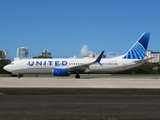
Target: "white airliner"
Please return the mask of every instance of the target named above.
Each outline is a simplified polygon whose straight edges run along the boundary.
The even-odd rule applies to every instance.
[[[19,78],[21,74],[29,73],[38,74],[43,73],[51,73],[55,76],[68,76],[71,74],[76,74],[74,78],[80,78],[80,74],[86,73],[88,74],[95,73],[93,74],[104,73],[109,73],[121,71],[136,67],[141,65],[149,60],[151,58],[146,58],[146,52],[150,36],[150,32],[146,32],[141,35],[141,36],[126,54],[117,57],[111,58],[102,58],[104,51],[101,52],[97,59],[85,59],[81,58],[73,59],[69,58],[64,59],[60,58],[52,59],[24,59],[16,61],[11,62],[10,64],[5,66],[4,69],[5,70],[17,75]]]

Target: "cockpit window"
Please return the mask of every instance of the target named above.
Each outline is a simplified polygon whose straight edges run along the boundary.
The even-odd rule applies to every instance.
[[[14,62],[11,62],[10,65],[14,65]]]

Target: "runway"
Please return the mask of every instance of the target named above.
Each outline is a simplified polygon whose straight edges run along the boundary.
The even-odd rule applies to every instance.
[[[32,120],[39,119],[63,119],[71,119],[84,120],[93,119],[112,120],[117,120],[154,119],[160,119],[160,113],[159,115],[160,107],[160,91],[159,87],[160,85],[159,78],[152,78],[154,77],[146,78],[121,78],[87,78],[80,79],[68,78],[34,77],[26,77],[19,79],[11,77],[2,77],[0,80],[0,119],[18,119],[28,119]]]
[[[160,119],[160,113],[159,115],[160,107],[160,89],[110,89],[80,88],[82,89],[74,88],[33,88],[5,88],[1,88],[0,91],[1,92],[0,99],[0,119],[10,119],[10,120],[14,119],[18,120],[23,119],[31,120],[42,119],[46,120],[53,119],[58,120],[56,119],[64,120],[68,119],[68,120],[72,119],[77,120],[86,120],[90,119],[95,120],[99,119],[100,120],[135,120],[139,119],[140,120]]]

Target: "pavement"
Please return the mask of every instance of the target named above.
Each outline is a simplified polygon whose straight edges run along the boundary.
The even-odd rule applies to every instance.
[[[90,77],[83,76],[81,79],[76,79],[73,77],[23,77],[19,79],[15,77],[0,77],[0,120],[29,120],[67,120],[102,120],[151,120],[160,119],[160,103],[159,105],[160,97],[160,80],[159,76],[131,76],[101,77],[99,78],[94,76]]]
[[[160,97],[160,89],[112,89],[82,88],[0,88],[0,120],[160,120],[160,113],[159,115],[160,108],[160,103],[159,105]]]
[[[160,87],[160,78],[155,77],[145,78],[139,77],[141,78],[135,78],[131,77],[125,78],[120,77],[104,78],[87,78],[77,79],[68,77],[56,77],[58,78],[52,77],[22,77],[19,79],[15,77],[0,77],[0,88],[142,88],[159,89]]]

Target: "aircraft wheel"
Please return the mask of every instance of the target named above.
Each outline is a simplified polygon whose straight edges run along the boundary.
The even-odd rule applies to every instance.
[[[75,78],[80,78],[80,76],[81,75],[77,74],[76,73]]]
[[[19,74],[18,73],[17,78],[19,78],[23,77],[23,74]]]
[[[20,78],[21,76],[22,75],[17,75],[17,78]]]

